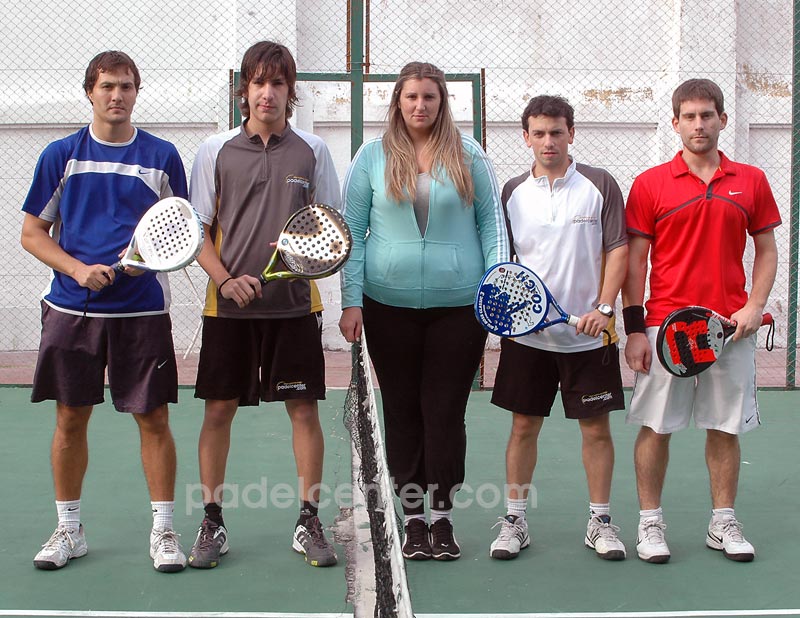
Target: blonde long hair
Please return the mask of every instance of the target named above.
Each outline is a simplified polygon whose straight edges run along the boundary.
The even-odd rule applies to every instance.
[[[441,173],[450,178],[463,201],[468,204],[472,203],[474,196],[474,187],[460,135],[451,114],[444,73],[431,63],[412,62],[403,67],[395,84],[390,103],[388,118],[388,128],[383,137],[383,147],[387,160],[385,178],[388,196],[398,202],[409,200],[413,202],[416,197],[417,163],[413,143],[405,125],[400,107],[400,97],[404,84],[409,80],[429,79],[435,82],[439,90],[441,104],[426,147],[432,158],[431,174],[437,180],[441,180]]]

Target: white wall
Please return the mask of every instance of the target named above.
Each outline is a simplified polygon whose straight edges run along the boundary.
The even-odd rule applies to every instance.
[[[779,235],[781,266],[770,310],[784,323],[788,282],[788,226],[791,96],[792,6],[784,0],[665,0],[581,2],[505,0],[403,1],[371,3],[369,71],[377,73],[395,72],[409,60],[430,60],[448,72],[475,72],[486,68],[487,147],[501,182],[525,170],[531,161],[522,141],[518,117],[529,97],[544,93],[565,95],[576,108],[575,158],[610,169],[626,193],[637,173],[672,156],[680,145],[671,128],[670,92],[687,77],[708,76],[722,84],[731,121],[720,147],[733,158],[758,165],[767,171],[787,223]],[[23,3],[4,1],[0,41],[0,303],[0,349],[35,349],[38,344],[38,294],[47,281],[47,271],[19,248],[20,207],[39,153],[47,142],[75,130],[91,117],[80,86],[88,59],[105,48],[128,50],[142,71],[143,87],[133,120],[176,144],[189,170],[200,141],[229,125],[229,70],[238,68],[243,51],[256,40],[274,38],[295,51],[300,71],[345,71],[347,48],[344,5],[336,0],[274,0],[270,2],[208,0],[116,3],[109,0]],[[341,179],[350,158],[350,87],[347,83],[311,82],[300,84],[301,105],[294,120],[298,126],[320,134],[329,144]],[[173,276],[176,348],[189,347],[199,317],[194,295],[184,275]],[[380,133],[392,84],[367,83],[365,91],[365,139]],[[338,276],[320,283],[326,305],[325,345],[336,350],[345,347],[335,325],[339,313]],[[468,85],[451,83],[451,104],[462,131],[471,131],[471,91]],[[191,276],[202,296],[203,274],[193,269]]]

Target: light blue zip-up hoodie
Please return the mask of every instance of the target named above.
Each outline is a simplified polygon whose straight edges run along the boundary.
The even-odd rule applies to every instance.
[[[343,187],[344,216],[352,231],[354,244],[351,255],[341,274],[342,308],[362,305],[362,294],[386,305],[410,308],[451,307],[471,305],[474,301],[477,286],[486,270],[496,263],[509,260],[509,242],[496,176],[488,158],[478,143],[469,136],[462,135],[462,142],[470,168],[475,189],[474,204],[464,204],[450,178],[431,179],[428,223],[424,235],[420,232],[411,201],[398,203],[387,196],[385,180],[386,159],[380,137],[362,145],[348,168]]]

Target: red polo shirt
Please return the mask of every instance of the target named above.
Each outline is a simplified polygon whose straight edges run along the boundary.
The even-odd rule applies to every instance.
[[[627,201],[626,214],[628,233],[645,237],[651,241],[650,297],[646,304],[646,326],[658,326],[672,310],[687,305],[701,305],[709,307],[726,316],[740,309],[747,301],[746,282],[743,260],[747,234],[754,236],[777,227],[781,222],[780,214],[765,174],[756,167],[731,161],[720,151],[720,166],[708,185],[691,172],[683,159],[681,151],[669,162],[647,170],[636,178]]]

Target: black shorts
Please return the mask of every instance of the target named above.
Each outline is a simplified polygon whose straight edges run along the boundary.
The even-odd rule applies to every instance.
[[[501,352],[491,401],[495,405],[519,414],[548,417],[560,384],[565,417],[576,419],[595,417],[619,409],[624,409],[624,402],[617,344],[592,350],[569,353],[563,353],[541,350],[503,338],[501,342]]]
[[[177,369],[174,351],[170,316],[166,314],[118,318],[88,317],[61,312],[42,302],[42,332],[33,385],[32,402],[54,400],[71,407],[92,406],[103,402],[105,370],[107,365],[111,399],[117,411],[132,413],[147,413],[167,403],[177,403]]]
[[[271,319],[204,317],[201,349],[195,393],[195,398],[217,400],[239,399],[239,406],[257,406],[259,402],[284,401],[294,399],[325,400],[325,363],[321,340],[322,312],[295,318]]]

